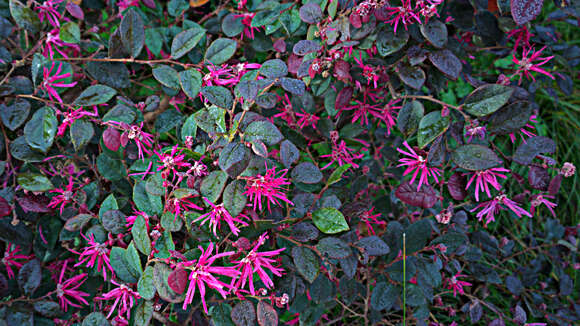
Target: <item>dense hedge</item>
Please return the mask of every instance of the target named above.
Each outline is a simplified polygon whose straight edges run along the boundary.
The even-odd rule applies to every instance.
[[[535,102],[539,90],[572,96],[580,57],[580,47],[563,39],[551,21],[578,31],[578,5],[556,0],[558,8],[541,0],[482,1],[478,0],[362,0],[245,1],[63,0],[34,1],[0,0],[0,127],[0,248],[5,252],[0,263],[0,319],[3,325],[276,325],[280,324],[319,325],[577,325],[580,319],[578,225],[564,226],[558,209],[560,187],[576,172],[573,162],[561,162],[549,129],[541,129],[543,108]],[[483,57],[492,58],[493,66],[480,64]]]

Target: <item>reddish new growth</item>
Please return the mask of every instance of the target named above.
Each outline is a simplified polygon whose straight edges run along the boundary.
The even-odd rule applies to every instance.
[[[30,260],[33,256],[24,255],[17,253],[21,251],[20,246],[11,244],[12,243],[7,243],[5,252],[3,257],[1,261],[4,265],[9,279],[13,279],[15,275],[11,267],[15,267],[17,271],[23,266],[26,261]]]
[[[246,178],[247,182],[244,194],[248,196],[251,202],[253,199],[253,208],[255,211],[257,206],[260,211],[262,210],[262,197],[266,198],[266,200],[268,211],[271,211],[271,204],[280,205],[280,200],[289,204],[294,205],[286,196],[284,186],[291,184],[285,176],[288,170],[286,169],[276,172],[276,168],[275,166],[270,169],[268,169],[266,164],[266,171],[265,175],[258,175]]]
[[[40,89],[44,90],[48,95],[50,100],[60,103],[64,103],[63,102],[56,89],[56,87],[61,88],[67,88],[75,86],[76,82],[69,83],[65,83],[63,80],[73,75],[71,73],[67,73],[61,74],[63,64],[59,62],[58,67],[55,72],[55,66],[56,62],[53,62],[50,69],[43,67],[43,81],[40,86]]]
[[[399,159],[400,165],[399,163],[398,167],[403,166],[407,167],[402,176],[404,176],[413,172],[413,175],[410,183],[414,183],[415,180],[420,173],[419,183],[417,189],[418,192],[421,187],[423,183],[428,184],[428,178],[431,177],[438,183],[439,182],[438,177],[441,172],[438,168],[428,166],[427,158],[422,157],[426,154],[421,155],[417,154],[409,145],[405,140],[403,144],[409,152],[397,148],[397,151],[411,158],[405,158]]]
[[[88,303],[84,297],[91,296],[87,293],[79,290],[76,290],[85,282],[87,278],[87,274],[83,273],[72,277],[67,280],[63,280],[65,272],[67,269],[68,260],[65,260],[58,281],[56,290],[56,294],[58,298],[61,308],[66,312],[69,305],[73,307],[80,308],[82,307],[81,304],[88,305]]]
[[[268,237],[266,232],[260,236],[255,245],[247,255],[242,260],[232,262],[236,264],[235,268],[242,272],[238,280],[234,283],[235,280],[232,280],[232,284],[237,289],[243,289],[248,282],[251,295],[255,295],[256,293],[253,279],[254,273],[257,273],[260,279],[266,288],[270,289],[274,287],[274,284],[272,280],[266,272],[267,269],[273,274],[279,277],[283,276],[284,269],[276,267],[272,265],[278,261],[269,257],[277,256],[286,249],[283,248],[271,251],[258,252],[259,247],[264,244]]]
[[[241,273],[232,266],[226,267],[212,266],[217,259],[234,255],[233,251],[218,254],[216,248],[216,254],[212,256],[214,245],[211,241],[207,250],[200,246],[198,248],[202,253],[199,259],[185,262],[178,264],[191,271],[188,277],[190,281],[182,308],[186,310],[188,305],[192,303],[196,288],[199,290],[203,307],[206,314],[208,313],[205,297],[206,293],[206,287],[216,290],[225,299],[229,291],[226,291],[225,288],[231,289],[233,287],[221,281],[216,278],[217,274],[233,278],[235,278]]]
[[[240,230],[235,224],[235,222],[239,223],[244,226],[249,225],[239,218],[239,216],[234,218],[231,215],[225,207],[223,203],[218,205],[216,205],[210,201],[205,197],[203,197],[204,201],[211,207],[211,210],[207,213],[200,216],[193,221],[196,222],[202,219],[201,225],[202,225],[209,221],[209,226],[212,230],[215,237],[217,237],[217,229],[221,229],[221,222],[225,221],[228,226],[233,234],[237,236]]]

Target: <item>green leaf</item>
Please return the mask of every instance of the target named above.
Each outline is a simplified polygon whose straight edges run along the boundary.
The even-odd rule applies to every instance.
[[[40,314],[45,317],[52,318],[56,318],[62,316],[64,312],[61,309],[59,304],[55,302],[46,300],[40,300],[42,301],[38,301],[33,304],[34,310]]]
[[[41,23],[39,19],[37,14],[31,9],[27,7],[19,1],[15,0],[10,0],[9,3],[10,12],[14,20],[20,27],[25,29],[33,34],[37,34],[41,27]],[[5,1],[4,4],[5,7]]]
[[[220,152],[218,161],[220,168],[233,178],[238,176],[246,169],[250,162],[250,152],[248,148],[243,144],[239,142],[233,142],[227,144]]]
[[[215,65],[218,65],[224,63],[232,57],[236,51],[237,47],[237,42],[234,40],[226,38],[219,38],[213,41],[206,51],[205,56],[205,60],[210,62]]]
[[[438,48],[442,48],[447,44],[448,38],[448,34],[447,29],[445,24],[440,21],[436,19],[431,19],[425,24],[421,24],[420,27],[421,34],[434,46]]]
[[[381,29],[377,36],[376,46],[379,54],[384,57],[392,54],[397,52],[404,47],[407,43],[409,39],[409,34],[403,29],[399,29],[395,35],[394,31],[389,27]]]
[[[527,101],[518,101],[506,106],[506,107],[500,109],[491,115],[486,126],[487,130],[490,134],[504,135],[517,132],[527,124],[533,112],[533,108],[531,103]]]
[[[50,180],[42,174],[27,172],[26,173],[22,173],[17,176],[17,181],[20,186],[25,190],[35,192],[44,192],[53,189],[54,187]]]
[[[300,154],[298,149],[292,142],[288,140],[283,140],[280,146],[280,154],[281,160],[285,167],[288,168],[299,159]]]
[[[134,186],[132,198],[138,210],[142,211],[149,215],[155,215],[160,214],[163,210],[163,205],[160,197],[151,194],[146,191],[146,184],[142,181],[137,181]]]
[[[337,182],[341,179],[343,175],[351,166],[351,164],[345,164],[341,166],[340,166],[336,169],[333,172],[329,177],[326,183],[327,187]]]
[[[163,85],[167,87],[175,90],[179,90],[181,88],[179,75],[176,70],[167,65],[159,65],[153,69],[153,77]]]
[[[320,267],[318,258],[314,252],[310,249],[305,247],[297,246],[292,249],[291,255],[292,254],[293,261],[298,271],[302,277],[310,283],[314,281],[318,275]]]
[[[138,272],[138,278],[140,278],[143,272],[143,271],[139,255],[134,243],[134,241],[131,241],[131,242],[126,249],[126,256],[129,267],[131,269]]]
[[[64,227],[67,231],[73,232],[77,232],[81,230],[93,217],[92,215],[88,214],[79,214],[75,216],[66,220]]]
[[[421,67],[408,65],[401,62],[396,66],[396,71],[398,75],[402,82],[412,88],[418,90],[422,87],[426,80],[426,75],[424,71]]]
[[[286,64],[282,60],[278,59],[271,59],[264,62],[259,70],[259,73],[264,76],[272,79],[284,77],[288,74],[288,69]]]
[[[244,194],[245,190],[244,183],[238,180],[235,180],[228,184],[224,190],[223,197],[222,201],[227,211],[234,217],[239,215],[245,207],[247,203],[247,196]]]
[[[531,138],[530,138],[519,146],[514,154],[513,158],[515,162],[523,165],[527,165],[531,164],[534,158],[538,155],[542,153],[554,153],[556,150],[556,146],[555,142],[551,139],[547,137],[541,136],[536,136]]]
[[[101,223],[106,230],[114,234],[124,233],[126,229],[126,216],[122,211],[116,210],[109,210],[103,213],[101,217]]]
[[[322,173],[317,166],[310,162],[304,162],[297,165],[291,172],[291,176],[293,181],[307,184],[315,184],[320,182],[323,177]]]
[[[427,245],[428,241],[431,236],[431,225],[428,219],[423,219],[414,223],[407,227],[405,231],[406,235],[406,251],[408,255],[422,249]]]
[[[128,250],[118,247],[113,247],[110,252],[110,264],[114,271],[116,276],[121,280],[128,283],[134,283],[138,281],[141,275],[141,274],[135,267],[134,269],[134,264],[130,263],[133,259],[131,254],[128,254]]]
[[[42,279],[42,275],[40,263],[38,259],[33,259],[19,268],[18,273],[17,279],[19,288],[28,296],[32,295],[40,285]]]
[[[40,162],[46,157],[39,152],[34,150],[30,147],[26,141],[25,136],[20,136],[11,142],[10,147],[10,152],[15,159],[21,160],[25,162]]]
[[[222,171],[213,171],[207,176],[203,179],[201,186],[201,194],[209,200],[210,202],[215,203],[221,194],[222,190],[223,190],[228,177],[226,173]]]
[[[175,214],[170,212],[166,212],[162,214],[161,219],[161,225],[164,229],[168,231],[175,232],[180,231],[183,225],[183,220],[175,215]]]
[[[315,24],[321,21],[322,19],[322,11],[319,5],[311,2],[306,4],[299,9],[299,13],[300,17],[305,23],[310,24]]]
[[[123,18],[119,28],[120,32],[121,40],[126,51],[134,58],[138,57],[143,47],[145,39],[145,30],[143,21],[141,17],[133,8],[129,8],[129,9],[123,12]]]
[[[30,104],[27,100],[17,99],[11,105],[7,106],[3,104],[0,104],[0,117],[3,123],[6,127],[12,131],[16,130],[19,127],[25,122],[29,115],[30,111]]]
[[[103,122],[111,121],[124,122],[130,124],[135,120],[136,116],[136,112],[131,108],[125,105],[121,104],[117,104],[103,116]]]
[[[75,105],[82,106],[90,106],[102,104],[107,102],[117,94],[116,90],[110,87],[103,85],[96,85],[90,86],[86,89],[78,96],[74,102]]]
[[[333,234],[349,230],[349,227],[342,213],[334,208],[326,207],[316,210],[312,215],[312,219],[317,228],[321,231],[327,234]]]
[[[280,12],[277,10],[264,10],[257,12],[251,22],[251,27],[259,27],[271,24],[272,23],[280,16]]]
[[[131,233],[136,246],[139,251],[148,256],[151,251],[151,241],[148,234],[146,222],[144,217],[140,215],[137,215],[136,219],[131,229]]]
[[[385,282],[380,282],[375,285],[372,294],[370,303],[373,309],[379,311],[385,309],[390,310],[392,306],[396,303],[397,298],[400,296],[401,290],[399,287],[389,284]]]
[[[181,132],[181,138],[182,142],[185,142],[187,136],[193,137],[193,139],[195,139],[197,134],[197,125],[195,119],[195,115],[190,115],[185,121],[182,127]]]
[[[58,121],[54,110],[49,107],[42,107],[34,113],[30,121],[27,122],[24,129],[24,133],[27,143],[33,148],[41,151],[45,153],[50,149],[54,141],[58,125]]]
[[[509,99],[514,91],[512,87],[496,84],[488,84],[479,87],[472,92],[466,99],[463,105],[466,112],[467,112],[478,117],[486,116],[496,111],[509,101]]]
[[[424,148],[426,146],[442,134],[449,128],[450,120],[449,116],[441,117],[441,111],[433,111],[424,116],[421,120],[419,124],[418,138],[418,144],[420,148]]]
[[[137,326],[146,326],[150,325],[153,315],[153,302],[151,301],[140,301],[139,305],[135,308],[134,325]]]
[[[201,89],[202,83],[202,76],[200,72],[195,69],[187,69],[179,73],[179,78],[181,87],[184,92],[190,99],[194,99],[199,93]]]
[[[59,36],[61,40],[67,43],[73,43],[75,44],[80,42],[81,35],[79,26],[75,23],[71,21],[72,22],[67,22],[61,25],[61,27],[59,31]]]
[[[203,96],[211,103],[217,106],[228,110],[232,109],[233,103],[233,97],[231,91],[224,87],[220,86],[204,86],[201,91]]]
[[[184,116],[174,108],[170,106],[170,108],[164,111],[159,115],[155,121],[155,131],[160,134],[171,131],[174,128],[180,124]]]
[[[74,147],[76,151],[87,145],[94,135],[94,131],[93,124],[87,121],[83,120],[76,120],[70,127],[70,137]]]
[[[141,297],[147,300],[150,300],[154,298],[156,291],[153,279],[154,277],[154,268],[150,265],[145,268],[145,269],[142,275],[137,284],[137,289]]]
[[[175,36],[172,43],[171,48],[171,57],[174,59],[179,59],[190,51],[196,46],[206,33],[205,29],[198,27],[194,28],[183,31]]]
[[[221,24],[222,30],[226,36],[231,37],[237,36],[238,35],[243,32],[244,28],[245,28],[242,22],[243,17],[235,17],[238,16],[234,13],[228,13],[230,14],[226,15]]]
[[[115,194],[109,194],[101,204],[99,211],[99,217],[102,218],[103,214],[108,211],[111,210],[115,210],[119,208],[118,205],[117,201],[114,195]]]
[[[145,44],[150,51],[156,56],[159,56],[163,45],[163,35],[162,33],[163,27],[157,27],[155,28],[147,28],[145,31]]]
[[[225,122],[225,115],[226,111],[222,108],[218,108],[217,106],[212,106],[207,109],[202,109],[198,111],[194,114],[194,119],[197,126],[209,134],[222,133],[226,133]]]
[[[154,267],[154,276],[153,278],[155,287],[160,298],[168,302],[174,303],[178,303],[183,301],[185,297],[185,292],[182,294],[178,294],[173,291],[169,286],[167,281],[172,270],[169,266],[163,263],[157,262]]]
[[[244,136],[246,141],[251,142],[255,140],[259,140],[269,145],[274,145],[278,143],[283,139],[282,135],[276,126],[267,120],[261,121],[255,121],[249,124],[246,128],[244,132]]]
[[[151,175],[146,182],[145,187],[148,194],[155,196],[164,196],[166,192],[166,188],[163,187],[163,180],[161,177],[160,173],[156,173],[156,174]]]
[[[453,153],[452,158],[453,162],[463,169],[474,171],[485,170],[497,166],[503,162],[490,148],[481,145],[469,144],[458,147]]]
[[[92,312],[85,317],[82,323],[82,326],[110,326],[110,324],[103,313],[99,312]]]
[[[397,120],[397,126],[400,131],[407,137],[413,134],[418,128],[420,122],[424,115],[424,108],[420,101],[412,101],[405,103],[399,112]]]
[[[97,158],[97,168],[99,173],[109,181],[117,181],[122,179],[127,176],[127,172],[121,160],[115,159],[110,157],[104,153],[101,153]]]

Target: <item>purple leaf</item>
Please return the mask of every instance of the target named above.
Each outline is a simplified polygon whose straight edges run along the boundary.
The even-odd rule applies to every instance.
[[[417,192],[417,186],[409,183],[410,182],[406,182],[398,186],[395,194],[400,200],[407,204],[424,208],[430,208],[434,206],[438,198],[437,194],[433,188],[429,185],[423,184]]]
[[[175,269],[168,277],[167,283],[172,290],[178,294],[182,294],[185,290],[187,286],[188,278],[188,272],[183,269]]]
[[[515,22],[519,25],[522,25],[532,20],[538,16],[541,12],[543,4],[543,0],[511,0],[510,2],[511,12]]]

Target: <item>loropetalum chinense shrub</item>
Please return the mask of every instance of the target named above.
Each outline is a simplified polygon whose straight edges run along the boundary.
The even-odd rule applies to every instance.
[[[578,226],[563,226],[559,190],[575,173],[574,162],[559,161],[557,147],[542,124],[543,108],[534,101],[539,90],[573,94],[580,48],[566,43],[551,21],[578,32],[578,8],[567,1],[543,4],[541,0],[484,1],[444,0],[202,1],[0,0],[0,113],[2,133],[0,140],[0,236],[3,255],[0,264],[0,319],[4,325],[354,325],[578,325],[580,318],[578,271]],[[482,66],[480,58],[492,58],[493,66]]]

